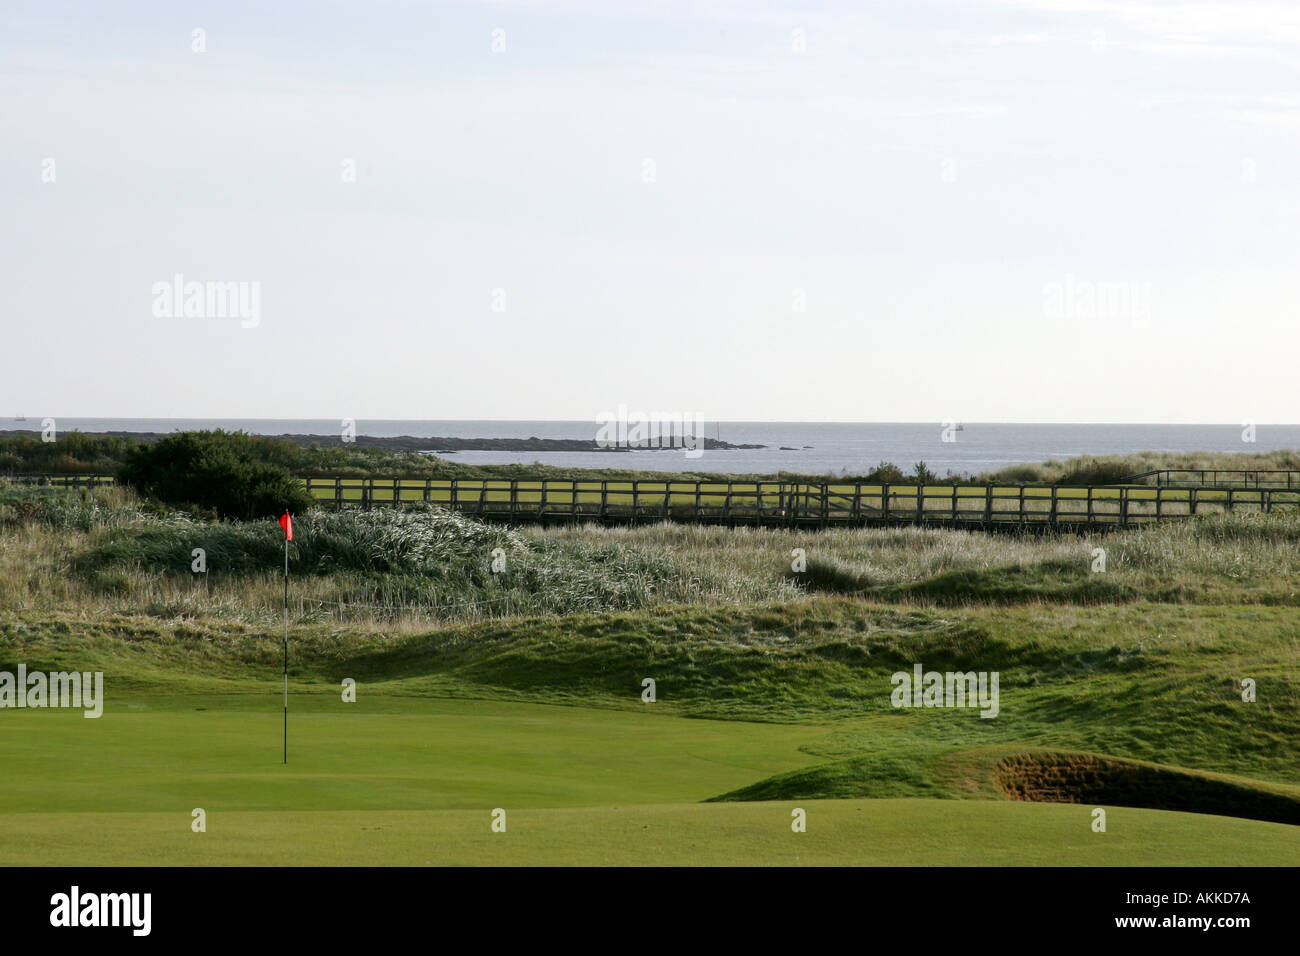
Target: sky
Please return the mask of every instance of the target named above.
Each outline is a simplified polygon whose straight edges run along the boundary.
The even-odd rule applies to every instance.
[[[688,3],[677,0],[520,0],[516,2],[4,2],[0,20],[0,416],[591,420],[617,406],[701,415],[705,420],[1296,423],[1300,242],[1300,7],[1293,3],[1115,2],[1104,0],[910,0],[906,2]]]

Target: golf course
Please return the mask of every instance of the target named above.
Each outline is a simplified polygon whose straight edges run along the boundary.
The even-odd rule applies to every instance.
[[[0,861],[12,865],[1291,865],[1300,859],[1300,617],[1292,575],[1300,559],[1300,522],[1294,514],[1209,514],[1103,533],[1001,534],[927,527],[799,529],[686,524],[514,526],[415,502],[401,509],[311,508],[297,515],[288,560],[287,743],[284,712],[285,538],[274,518],[227,519],[164,503],[123,484],[73,488],[0,481],[0,672],[103,674],[101,717],[73,707],[5,707],[0,736]],[[894,684],[915,670],[1000,677],[994,708],[899,705]]]

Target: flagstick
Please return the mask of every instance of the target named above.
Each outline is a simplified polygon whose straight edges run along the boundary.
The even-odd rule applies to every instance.
[[[288,695],[287,672],[287,653],[289,633],[289,613],[287,600],[288,588],[288,574],[289,542],[286,534],[285,543],[284,588],[284,620],[285,628],[283,648],[284,708],[284,750],[283,763],[287,765],[287,715]]]

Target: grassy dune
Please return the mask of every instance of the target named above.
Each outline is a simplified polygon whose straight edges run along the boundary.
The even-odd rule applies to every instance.
[[[1131,603],[1295,605],[1295,574],[1300,565],[1300,520],[1295,516],[1214,516],[1102,535],[996,535],[915,527],[802,531],[669,524],[634,527],[567,526],[548,530],[487,525],[436,509],[315,514],[300,519],[291,558],[295,612],[309,619],[418,628],[437,622],[690,604],[729,606],[800,599],[810,593],[848,594],[886,603],[932,606]],[[280,529],[273,522],[217,523],[149,508],[121,489],[102,489],[84,498],[47,488],[0,488],[0,605],[16,608],[75,608],[98,615],[142,610],[157,616],[211,617],[255,623],[278,620],[282,598]],[[194,548],[206,550],[208,571],[201,576],[191,572]],[[807,571],[790,571],[795,548],[806,552]],[[505,571],[492,573],[493,551],[501,548]],[[1098,547],[1106,551],[1105,572],[1094,572]]]

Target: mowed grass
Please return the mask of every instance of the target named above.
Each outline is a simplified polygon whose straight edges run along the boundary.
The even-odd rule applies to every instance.
[[[337,694],[295,690],[291,715],[291,763],[281,765],[281,713],[273,694],[188,698],[138,696],[93,721],[68,712],[8,712],[0,749],[7,784],[0,794],[0,864],[13,865],[1212,865],[1290,865],[1300,858],[1300,827],[1217,816],[1107,807],[1107,833],[1092,832],[1092,806],[919,799],[782,800],[754,803],[700,803],[703,797],[813,760],[798,745],[826,738],[826,727],[697,720],[661,713],[486,701],[376,699],[367,704],[364,688],[357,704],[344,704]],[[807,833],[791,832],[791,813],[797,806],[807,813]],[[505,810],[506,833],[491,832],[492,810]],[[206,832],[191,831],[194,808],[206,812]]]
[[[1106,833],[1092,832],[1091,806],[883,799],[724,804],[651,804],[570,808],[506,808],[506,832],[492,833],[490,810],[210,812],[205,833],[191,833],[189,813],[0,813],[0,844],[10,865],[306,865],[594,865],[965,866],[988,865],[1097,866],[1288,866],[1300,859],[1300,828],[1225,817],[1109,807]],[[797,806],[806,811],[807,832],[791,832],[791,811]]]
[[[282,764],[282,702],[274,692],[223,696],[116,695],[109,677],[110,705],[101,719],[87,719],[71,711],[4,711],[0,750],[7,783],[0,792],[0,812],[155,811],[229,811],[396,810],[566,806],[697,801],[778,772],[807,765],[817,759],[797,748],[827,732],[817,727],[701,720],[644,712],[478,700],[394,698],[362,686],[355,704],[344,703],[335,689],[293,687],[290,709],[290,763]]]

